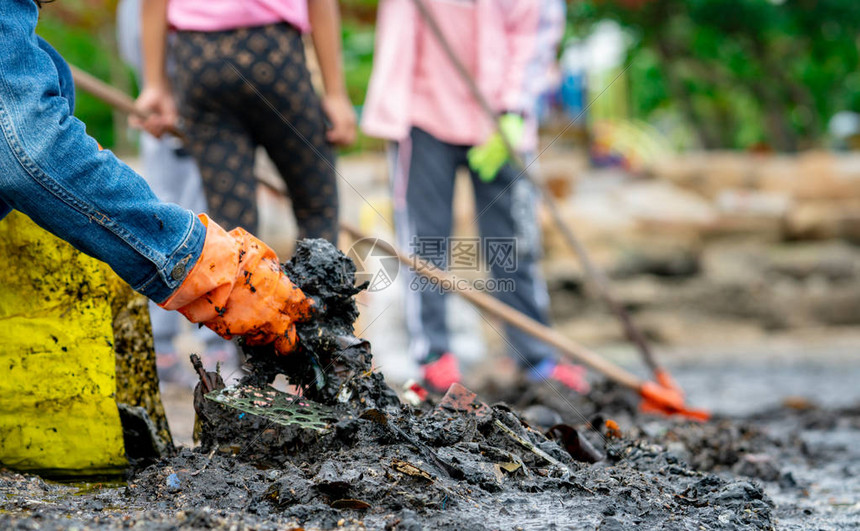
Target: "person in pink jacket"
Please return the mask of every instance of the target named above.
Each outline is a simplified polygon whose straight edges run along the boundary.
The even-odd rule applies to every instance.
[[[535,192],[530,182],[510,165],[500,137],[426,23],[414,0],[380,0],[373,70],[361,124],[364,133],[391,141],[391,173],[398,243],[440,268],[454,270],[469,262],[482,263],[492,274],[495,297],[542,323],[548,323],[548,294],[539,272],[540,234],[537,224]],[[564,25],[564,3],[560,0],[423,0],[461,61],[501,119],[502,129],[516,149],[535,150],[537,128],[524,125],[535,121],[533,114],[538,93],[535,72],[548,69]],[[425,386],[440,392],[461,378],[458,361],[450,349],[444,293],[436,286],[411,282],[407,291],[406,310],[412,353],[421,364]],[[506,331],[511,353],[530,377],[537,380],[551,378],[581,393],[588,390],[583,368],[559,362],[554,349],[509,326]],[[481,239],[473,242],[451,237],[454,181],[457,168],[469,167],[474,189]],[[471,256],[463,256],[464,244],[469,244]]]

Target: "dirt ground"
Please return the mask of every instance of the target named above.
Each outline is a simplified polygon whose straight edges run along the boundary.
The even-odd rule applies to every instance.
[[[536,425],[542,412],[534,404],[549,406],[575,424],[610,412],[621,428],[622,440],[606,439],[590,431],[589,438],[608,458],[595,464],[574,461],[550,441],[540,446],[571,469],[564,475],[516,445],[506,445],[497,434],[459,422],[418,421],[401,426],[437,450],[439,458],[464,473],[461,479],[447,477],[413,446],[393,439],[372,425],[338,427],[350,441],[333,446],[322,437],[312,458],[306,451],[282,456],[280,464],[254,462],[249,453],[235,455],[186,449],[133,474],[126,483],[59,484],[11,472],[0,473],[0,489],[5,495],[0,505],[0,526],[19,529],[54,528],[103,529],[126,527],[166,529],[178,526],[232,529],[336,528],[447,529],[627,529],[635,525],[659,529],[846,529],[860,527],[860,406],[819,408],[797,397],[744,417],[719,415],[706,425],[635,415],[634,398],[598,385],[596,401],[559,394],[557,389],[544,387],[528,396],[524,415]],[[519,456],[530,475],[504,472],[485,465],[490,447]],[[749,367],[747,382],[768,381],[768,370]],[[808,373],[811,379],[831,377],[834,369],[818,365]],[[738,378],[738,371],[713,368],[709,373],[719,379]],[[676,373],[682,381],[706,375],[682,369]],[[495,415],[513,427],[511,414],[502,409]],[[690,400],[705,396],[691,388]],[[499,463],[511,457],[494,456]],[[251,433],[261,435],[264,425]]]
[[[711,408],[716,417],[706,425],[637,414],[635,397],[595,381],[595,391],[588,398],[565,394],[554,386],[484,385],[479,396],[490,404],[503,400],[532,427],[527,436],[569,469],[566,474],[490,429],[485,421],[471,421],[455,416],[436,418],[429,410],[409,421],[409,409],[389,414],[402,429],[431,448],[450,469],[444,473],[420,449],[363,420],[342,421],[331,436],[312,436],[313,443],[290,451],[294,434],[271,431],[271,424],[249,424],[245,440],[280,448],[277,459],[260,460],[250,446],[228,452],[183,448],[178,454],[133,472],[124,482],[62,484],[8,471],[0,473],[0,527],[20,529],[207,528],[228,529],[332,529],[626,529],[636,526],[655,529],[848,529],[860,527],[860,390],[860,360],[856,356],[857,334],[848,329],[840,335],[796,334],[737,350],[712,347],[663,353],[693,406]],[[539,434],[549,415],[576,427],[607,458],[597,463],[579,462]],[[166,386],[165,400],[173,431],[188,442],[193,416],[190,392]],[[621,440],[585,428],[587,422],[598,426],[608,418],[620,424]],[[496,407],[493,418],[519,430],[520,422],[506,407]],[[616,352],[613,357],[636,371],[637,364],[628,352]],[[523,465],[512,473],[497,466],[519,460]]]
[[[688,405],[713,411],[713,421],[701,424],[639,414],[636,398],[590,375],[596,391],[587,397],[573,396],[547,384],[523,386],[503,352],[504,343],[470,310],[455,305],[455,342],[468,370],[467,382],[492,409],[481,419],[465,413],[407,406],[380,408],[388,424],[359,416],[357,405],[325,434],[306,433],[239,416],[232,432],[199,448],[193,444],[194,400],[190,388],[162,385],[166,411],[179,452],[118,478],[71,484],[0,470],[0,527],[14,529],[214,528],[219,529],[631,529],[860,529],[860,327],[854,309],[860,306],[860,274],[855,247],[786,243],[767,245],[730,242],[642,257],[625,248],[615,280],[623,299],[656,342],[659,354],[686,392]],[[549,268],[554,320],[562,331],[645,377],[635,352],[619,341],[617,327],[603,310],[581,296],[581,279]],[[361,298],[357,334],[371,339],[377,367],[396,390],[416,370],[407,356],[396,287]],[[368,202],[385,212],[387,189],[376,159],[358,158],[344,172],[363,192],[363,198],[343,197],[344,217],[377,234],[386,234],[385,221],[368,214]],[[603,458],[596,462],[544,435],[557,422],[574,428]],[[267,198],[261,211],[265,239],[286,242],[293,236],[271,220],[284,215],[283,205]],[[541,450],[548,459],[514,441],[505,429]],[[620,438],[605,427],[607,419],[618,423]]]

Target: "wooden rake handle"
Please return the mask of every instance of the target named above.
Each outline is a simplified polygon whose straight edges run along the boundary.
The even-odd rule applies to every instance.
[[[397,258],[403,264],[413,268],[416,273],[435,282],[440,286],[450,286],[450,290],[456,293],[486,313],[495,317],[554,347],[568,358],[576,362],[584,364],[608,377],[619,384],[639,392],[644,381],[626,370],[554,330],[516,310],[485,293],[469,288],[465,289],[458,286],[453,276],[416,256],[409,257],[389,243],[376,239],[376,245]],[[355,227],[347,223],[341,222],[341,228],[357,241],[368,237]]]
[[[106,83],[75,66],[70,64],[70,67],[76,88],[80,89],[91,94],[121,112],[141,118],[147,118],[146,114],[142,112],[136,107],[132,98],[122,91]],[[169,127],[167,131],[170,134],[180,139],[184,142],[186,138],[183,132],[175,127]]]

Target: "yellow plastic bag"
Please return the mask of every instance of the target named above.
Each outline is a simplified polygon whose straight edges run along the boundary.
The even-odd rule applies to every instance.
[[[0,369],[3,375],[0,379],[0,465],[21,470],[37,470],[43,473],[62,475],[110,474],[119,472],[127,465],[120,419],[115,399],[116,376],[109,280],[114,273],[102,263],[85,255],[37,226],[23,214],[13,212],[0,222]]]

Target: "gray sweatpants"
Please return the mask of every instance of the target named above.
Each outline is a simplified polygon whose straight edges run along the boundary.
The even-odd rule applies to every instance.
[[[196,164],[189,154],[181,149],[181,143],[169,136],[158,139],[142,131],[140,138],[140,152],[143,175],[152,190],[161,200],[177,204],[196,213],[201,213],[207,210],[201,178]],[[139,83],[143,85],[142,74],[143,66],[141,47],[141,0],[121,0],[117,7],[117,40],[121,57],[134,71]],[[182,329],[185,318],[176,312],[162,309],[151,300],[149,304],[156,354],[174,353],[177,349],[173,342]],[[207,351],[232,350],[233,347],[207,328],[199,328],[195,334],[207,346]]]
[[[470,146],[452,145],[439,140],[421,129],[413,128],[408,139],[391,145],[390,160],[397,236],[400,247],[425,259],[457,276],[457,271],[475,268],[487,268],[492,275],[485,287],[498,299],[541,323],[548,323],[548,296],[538,263],[541,251],[540,233],[536,212],[536,191],[531,183],[507,164],[493,182],[485,183],[470,171],[474,190],[478,226],[481,238],[451,238],[453,219],[453,199],[456,170],[468,166],[466,155]],[[446,324],[446,295],[440,287],[424,281],[409,268],[406,272],[406,320],[411,342],[410,351],[420,361],[449,351],[449,336]],[[526,370],[544,360],[557,358],[554,349],[511,326],[505,328],[511,356]]]

